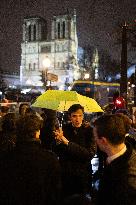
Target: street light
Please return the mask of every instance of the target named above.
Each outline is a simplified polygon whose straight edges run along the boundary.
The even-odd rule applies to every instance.
[[[45,87],[47,86],[48,76],[48,70],[50,67],[51,63],[49,58],[47,57],[46,56],[43,60],[42,65],[43,63],[43,67],[44,69],[42,71],[43,82]]]
[[[127,104],[127,36],[128,24],[127,26],[126,21],[125,23],[122,27],[122,43],[121,58],[121,72],[120,87],[120,96],[124,97],[126,101]]]
[[[121,72],[120,87],[120,96],[123,96],[125,98],[126,102],[126,107],[127,105],[127,48],[128,38],[128,34],[127,36],[128,31],[132,31],[130,32],[135,35],[135,29],[133,29],[133,25],[134,26],[136,25],[135,23],[131,23],[127,24],[126,21],[122,27],[122,44],[121,59]],[[136,20],[133,21],[136,22]],[[136,102],[136,99],[135,100]]]
[[[89,73],[85,73],[84,78],[86,81],[88,79],[89,81],[90,75]]]

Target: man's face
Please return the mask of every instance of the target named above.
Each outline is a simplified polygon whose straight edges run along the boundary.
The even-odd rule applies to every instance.
[[[82,121],[83,121],[84,114],[82,110],[83,109],[79,109],[75,112],[71,113],[70,118],[71,121],[73,126],[76,127],[80,127],[82,125]]]
[[[29,107],[29,105],[23,105],[21,108],[21,112],[20,113],[22,116],[25,115],[26,111]]]

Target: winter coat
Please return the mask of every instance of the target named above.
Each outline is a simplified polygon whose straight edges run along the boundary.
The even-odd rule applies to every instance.
[[[44,150],[40,149],[39,141],[31,140],[32,141],[23,142],[17,145],[14,151],[11,152],[0,158],[0,204],[7,205],[5,204],[12,205],[51,205],[58,204],[61,185],[60,178],[60,168],[58,160],[55,154],[51,152]]]
[[[103,176],[100,182],[100,185],[97,197],[97,205],[103,205],[101,204],[108,205],[135,205],[136,203],[136,150],[132,148],[130,144],[127,144],[127,151],[122,155],[114,160],[108,165],[105,168]]]
[[[56,146],[56,151],[59,157],[60,162],[62,169],[62,182],[64,186],[63,189],[64,190],[66,195],[79,193],[84,193],[88,191],[89,186],[91,186],[91,176],[92,172],[91,167],[91,160],[94,156],[96,151],[96,148],[92,132],[92,128],[89,126],[87,127],[83,125],[79,128],[74,128],[71,123],[64,125],[63,130],[64,135],[69,141],[68,146],[63,144],[60,144]]]

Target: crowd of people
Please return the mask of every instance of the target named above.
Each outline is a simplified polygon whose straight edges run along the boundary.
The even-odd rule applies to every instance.
[[[65,121],[61,122],[61,128],[57,112],[45,108],[39,113],[34,110],[26,103],[21,103],[18,113],[10,113],[8,107],[1,106],[0,121],[0,204],[5,205],[53,205],[57,204],[66,205],[135,205],[136,203],[136,126],[132,121],[130,117],[124,113],[118,112],[113,114],[101,113],[87,123],[84,119],[84,108],[79,104],[75,104],[71,106],[66,114]],[[93,174],[91,160],[97,155],[99,159],[99,166],[97,174]],[[95,180],[99,180],[99,184],[97,190],[93,185]]]

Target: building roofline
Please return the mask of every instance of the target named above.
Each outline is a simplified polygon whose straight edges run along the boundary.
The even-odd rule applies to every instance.
[[[72,17],[71,18],[76,15],[76,9],[73,10],[73,12],[70,12],[67,8],[66,11],[64,11],[58,15],[53,15],[53,18],[68,17]]]
[[[37,19],[43,20],[46,21],[43,17],[39,16],[28,16],[24,17],[24,20]]]

